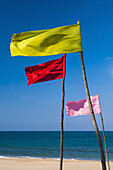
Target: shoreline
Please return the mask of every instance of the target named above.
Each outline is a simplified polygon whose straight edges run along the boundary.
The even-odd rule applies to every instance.
[[[59,162],[60,158],[48,157],[40,157],[26,156],[6,156],[0,155],[0,159],[29,159],[33,160],[31,159],[42,160],[47,160],[45,159],[50,160],[58,160]],[[84,159],[80,158],[82,159],[78,158],[63,158],[63,160],[65,160],[72,161],[70,160],[75,161],[97,161],[97,162],[102,160],[96,159]],[[113,162],[113,160],[109,160],[109,162]]]
[[[43,159],[46,160],[44,159],[51,160],[58,160],[59,162],[60,158],[48,157],[39,157],[25,156],[6,156],[0,155],[0,159],[34,159],[38,160],[39,158],[39,160]],[[101,161],[98,159],[89,159],[75,158],[63,158],[63,160],[67,160],[78,161]],[[113,160],[110,160],[108,161],[113,162]]]
[[[50,158],[31,158],[0,158],[0,170],[32,170],[59,170],[59,166],[60,162],[58,159]],[[77,169],[78,170],[88,170],[86,169],[93,170],[101,170],[101,163],[100,161],[90,160],[76,160],[64,159],[63,162],[63,170],[69,170],[69,169],[73,170]],[[112,170],[113,168],[113,161],[110,161],[110,164]]]

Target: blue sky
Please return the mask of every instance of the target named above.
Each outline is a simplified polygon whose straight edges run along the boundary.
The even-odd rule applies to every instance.
[[[39,57],[28,57],[18,56],[12,58],[10,54],[10,46],[11,38],[13,34],[27,31],[49,29],[56,27],[75,24],[80,20],[84,58],[90,93],[92,95],[100,94],[101,107],[106,130],[113,130],[113,53],[113,0],[81,0],[77,1],[73,0],[22,0],[19,1],[15,0],[2,0],[0,3],[0,43],[0,97],[0,131],[11,130],[52,130],[60,130],[60,118],[62,94],[62,80],[58,80],[35,84],[27,87],[27,79],[24,70],[25,67],[38,64],[61,57],[62,55]],[[71,54],[67,54],[66,61],[65,101],[65,105],[69,101],[77,101],[86,98],[85,88],[84,87],[79,53],[73,53]],[[65,116],[64,119],[64,130],[94,130],[90,114],[87,116],[70,117],[66,115],[66,111],[64,111]],[[96,117],[100,130],[102,130],[99,113]]]

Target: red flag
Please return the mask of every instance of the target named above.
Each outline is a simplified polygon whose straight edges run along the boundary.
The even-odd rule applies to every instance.
[[[65,75],[65,55],[63,55],[62,58],[61,58],[54,60],[49,61],[42,64],[41,64],[34,66],[30,66],[25,68],[26,75],[28,79],[28,87],[31,84],[47,81],[59,79],[63,78]]]

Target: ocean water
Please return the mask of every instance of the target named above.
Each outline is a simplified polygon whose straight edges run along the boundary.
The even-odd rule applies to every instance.
[[[53,131],[51,132],[30,132],[26,131],[28,132],[0,132],[0,157],[22,157],[49,158],[59,158],[60,156],[60,132]],[[88,132],[84,131],[77,132],[79,131],[72,132],[74,131],[67,131],[69,132],[64,132],[64,156],[63,154],[64,159],[69,159],[90,160],[100,160],[100,155],[99,148],[95,132],[92,131]],[[108,151],[109,159],[113,161],[113,132],[108,132],[107,130],[106,135],[107,147]],[[102,138],[102,132],[100,132]]]

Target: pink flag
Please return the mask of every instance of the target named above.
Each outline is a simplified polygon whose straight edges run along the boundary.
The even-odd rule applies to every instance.
[[[90,114],[90,111],[87,99],[83,99],[85,100],[80,100],[76,102],[72,101],[67,103],[66,105],[66,109],[67,115],[72,116],[85,115]],[[91,100],[93,108],[94,113],[97,114],[95,113],[100,113],[101,111],[99,97],[98,93],[97,95],[93,96],[91,96]]]

